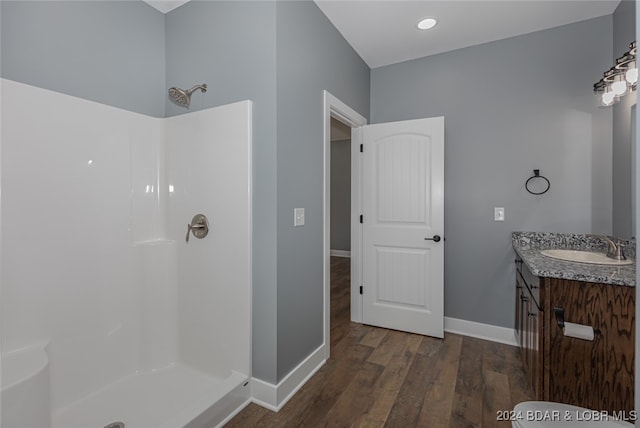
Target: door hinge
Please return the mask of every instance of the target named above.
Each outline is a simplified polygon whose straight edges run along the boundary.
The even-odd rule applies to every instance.
[[[359,220],[362,225],[363,223],[363,215],[360,215]]]
[[[359,288],[359,292],[362,296],[363,292],[363,286],[360,286]]]
[[[363,144],[360,144],[360,151],[362,154],[363,150]]]

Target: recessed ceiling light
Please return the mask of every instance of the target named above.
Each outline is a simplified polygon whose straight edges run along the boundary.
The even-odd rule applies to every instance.
[[[425,18],[419,21],[417,25],[417,29],[425,30],[433,28],[437,23],[437,19],[432,17],[428,17],[430,18]]]

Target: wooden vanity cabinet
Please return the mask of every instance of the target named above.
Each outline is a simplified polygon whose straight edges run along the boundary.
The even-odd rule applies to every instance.
[[[562,402],[594,410],[629,414],[634,408],[635,297],[635,287],[550,278],[535,278],[518,257],[516,261],[516,337],[520,346],[526,371],[537,400]],[[590,341],[566,336],[558,321],[554,308],[564,308],[564,321],[591,326],[596,330],[594,340]]]

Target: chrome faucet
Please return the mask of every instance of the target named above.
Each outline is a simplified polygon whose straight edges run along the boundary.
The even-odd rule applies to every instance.
[[[607,252],[607,257],[617,260],[626,260],[626,257],[624,253],[624,245],[619,241],[616,243],[611,239],[608,236],[591,234],[589,236],[600,238],[608,244],[609,248]]]

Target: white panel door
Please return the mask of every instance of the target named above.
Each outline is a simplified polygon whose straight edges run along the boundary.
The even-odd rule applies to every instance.
[[[363,126],[353,135],[359,137],[363,146],[362,160],[363,254],[363,323],[372,325],[443,338],[444,307],[444,117],[431,118]]]

